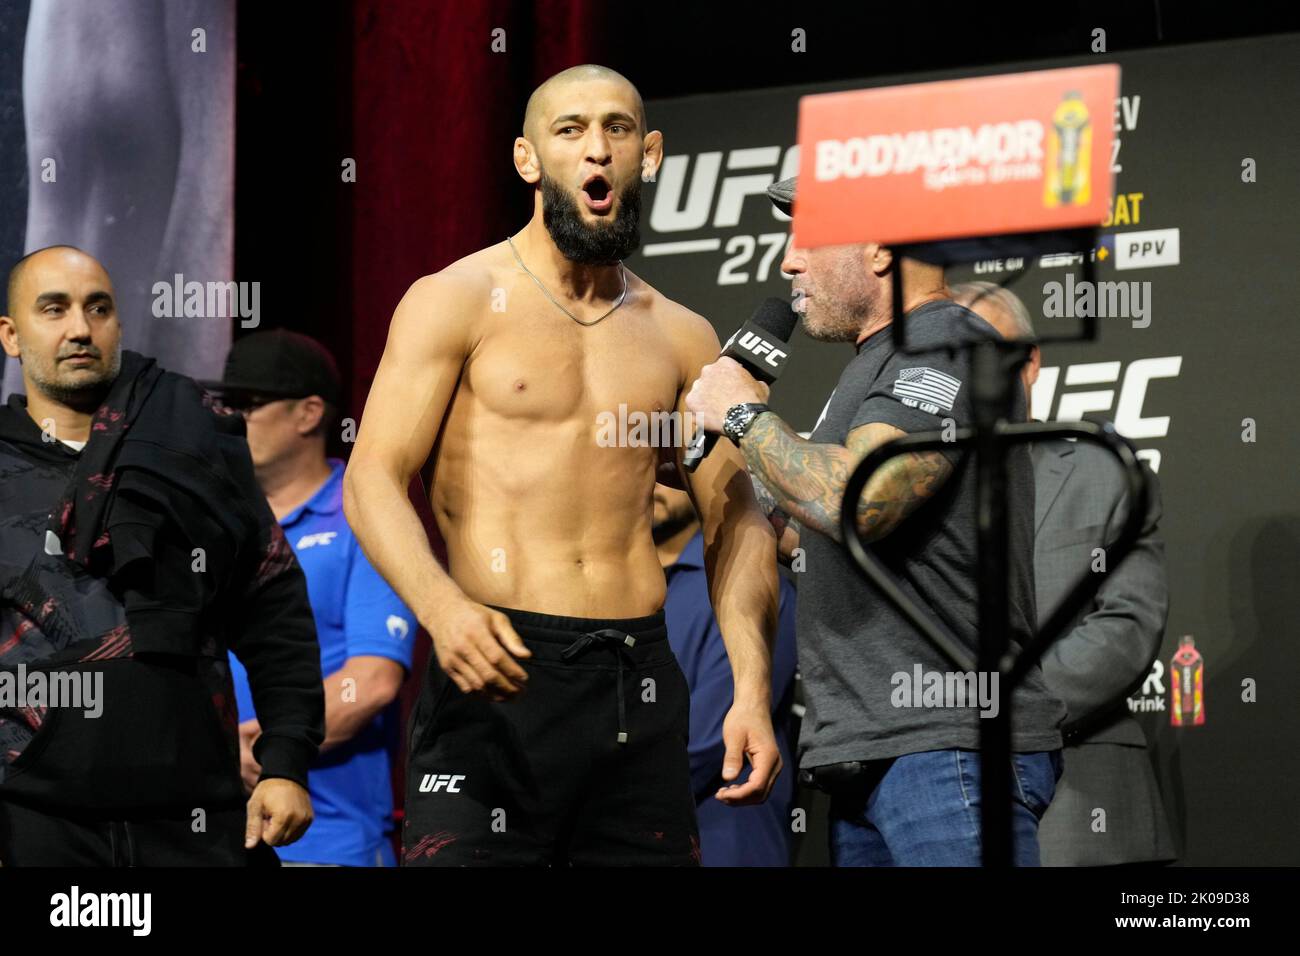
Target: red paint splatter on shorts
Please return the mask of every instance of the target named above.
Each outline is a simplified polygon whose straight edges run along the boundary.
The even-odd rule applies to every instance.
[[[456,835],[445,831],[424,836],[406,851],[404,855],[404,862],[411,863],[422,857],[430,858],[438,853],[442,849],[457,839]]]

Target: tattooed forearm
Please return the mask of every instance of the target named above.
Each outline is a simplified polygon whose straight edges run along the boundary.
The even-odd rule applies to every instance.
[[[936,452],[906,453],[890,459],[877,470],[867,484],[857,505],[857,520],[859,531],[867,540],[874,541],[888,534],[921,503],[933,494],[952,470],[946,458]]]
[[[852,462],[848,449],[837,445],[812,443],[801,438],[775,414],[768,412],[755,419],[741,442],[741,448],[753,476],[766,488],[777,507],[802,524],[838,538],[840,502]]]
[[[840,541],[840,511],[847,479],[859,462],[874,448],[905,433],[892,426],[876,423],[860,426],[851,433],[848,447],[832,444],[819,444],[802,439],[774,413],[766,413],[755,419],[740,445],[754,479],[765,487],[775,506],[799,522]],[[885,536],[941,486],[953,469],[947,460],[938,452],[906,453],[892,458],[876,471],[864,490],[856,509],[859,531],[871,541]]]

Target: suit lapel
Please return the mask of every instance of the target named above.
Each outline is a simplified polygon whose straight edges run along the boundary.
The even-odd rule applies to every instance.
[[[1035,479],[1035,533],[1038,533],[1074,466],[1072,459],[1074,448],[1073,443],[1062,440],[1052,440],[1047,442],[1036,442],[1031,445],[1031,455],[1034,463]]]

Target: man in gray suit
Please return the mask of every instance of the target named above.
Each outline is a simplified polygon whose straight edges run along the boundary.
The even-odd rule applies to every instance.
[[[1063,727],[1065,770],[1038,831],[1043,863],[1047,866],[1091,866],[1167,862],[1176,858],[1142,728],[1127,710],[1126,698],[1145,678],[1160,648],[1167,620],[1168,595],[1164,546],[1156,531],[1161,514],[1160,489],[1153,472],[1147,471],[1152,493],[1142,537],[1120,567],[1104,572],[1105,551],[1117,538],[1126,518],[1127,498],[1120,469],[1104,450],[1085,442],[1054,440],[1032,444],[1036,495],[1035,582],[1039,624],[1043,623],[1070,587],[1088,568],[1108,576],[1095,598],[1044,656],[1041,666],[1049,687],[1067,706],[1068,716]],[[952,287],[954,298],[989,322],[1005,337],[1026,338],[1034,335],[1027,308],[1013,293],[989,282],[975,282]],[[1036,347],[1022,373],[1027,402],[1041,364]]]

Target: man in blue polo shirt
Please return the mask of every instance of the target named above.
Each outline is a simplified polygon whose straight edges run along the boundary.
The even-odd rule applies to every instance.
[[[326,736],[308,779],[316,819],[303,839],[277,851],[284,863],[361,866],[396,865],[390,842],[392,803],[389,751],[397,736],[396,696],[410,667],[416,632],[415,618],[367,560],[345,520],[341,499],[344,461],[326,458],[326,435],[337,419],[342,391],[336,365],[324,347],[305,336],[276,329],[239,339],[228,356],[223,381],[216,385],[226,403],[246,416],[248,441],[257,479],[306,575],[319,640],[326,705]],[[260,772],[250,750],[260,731],[245,670],[231,657],[239,711],[242,769],[247,786]]]
[[[665,611],[669,642],[689,685],[690,700],[689,755],[703,866],[789,866],[792,844],[791,808],[796,771],[787,729],[793,702],[797,657],[795,639],[795,589],[783,575],[780,582],[779,624],[772,656],[772,723],[784,767],[764,804],[734,807],[723,804],[714,796],[723,785],[720,772],[725,751],[721,727],[734,697],[732,671],[709,596],[704,561],[704,543],[696,513],[688,493],[656,483],[653,498],[653,536],[667,580]]]

